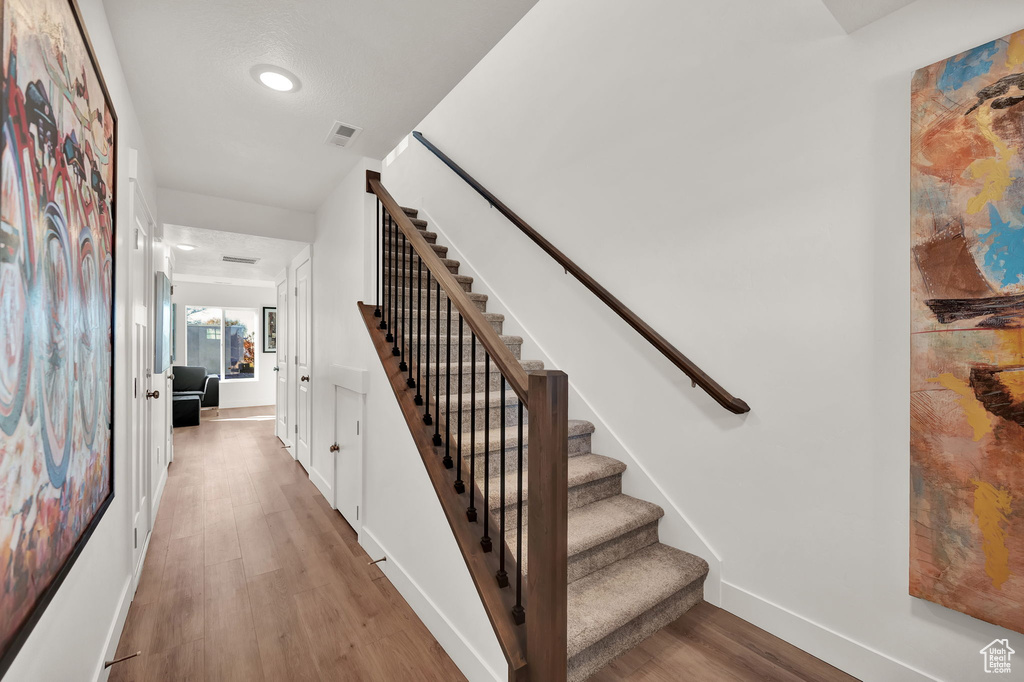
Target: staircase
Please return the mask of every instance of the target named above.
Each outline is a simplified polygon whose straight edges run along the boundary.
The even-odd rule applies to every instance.
[[[658,524],[665,511],[659,506],[621,493],[625,463],[592,451],[593,423],[568,419],[567,628],[567,680],[584,681],[609,662],[702,601],[708,566],[703,559],[659,542]],[[447,309],[448,299],[443,289],[439,300],[423,278],[423,266],[403,248],[382,251],[384,261],[382,300],[405,295],[409,317],[400,336],[423,369],[415,393],[429,381],[428,395],[422,395],[427,413],[443,424],[456,442],[451,449],[455,458],[461,445],[461,480],[475,483],[479,496],[476,507],[486,507],[491,529],[506,528],[505,547],[526,581],[530,570],[525,551],[530,530],[527,521],[529,478],[519,470],[519,400],[514,392],[500,390],[504,381],[495,363],[487,364],[479,340],[475,349],[465,328],[460,345],[464,359],[476,355],[477,362],[463,361],[461,370],[437,350],[459,350],[458,317],[439,319],[430,330],[437,308],[428,314],[422,299],[428,285],[435,304]],[[525,371],[542,370],[542,362],[521,359],[522,337],[503,334],[503,315],[487,312],[487,295],[473,292],[473,278],[459,274],[460,262],[448,258],[448,250],[414,209],[402,210]],[[523,495],[523,542],[517,544],[518,503],[502,492],[516,489],[521,474]],[[522,438],[523,472],[528,469],[529,435],[524,428]],[[417,344],[415,337],[425,327],[431,332]],[[430,428],[410,422],[410,428]],[[398,281],[393,291],[388,283]],[[409,284],[401,284],[403,274]]]

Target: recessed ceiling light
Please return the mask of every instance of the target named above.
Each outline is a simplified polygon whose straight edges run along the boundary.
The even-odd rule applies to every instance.
[[[193,245],[187,244],[178,244],[177,247],[180,250],[187,251],[191,251],[196,249],[197,247]]]
[[[251,74],[258,82],[267,87],[278,92],[292,92],[297,91],[300,87],[300,81],[294,74],[282,68],[270,65],[262,64],[253,67],[250,71]]]

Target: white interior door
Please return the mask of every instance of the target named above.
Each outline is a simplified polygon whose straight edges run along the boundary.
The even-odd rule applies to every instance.
[[[153,462],[152,403],[152,372],[154,359],[151,321],[154,303],[153,242],[153,222],[149,215],[137,184],[133,183],[131,212],[132,228],[130,265],[131,271],[132,329],[132,362],[131,371],[132,383],[131,454],[131,506],[133,537],[133,579],[136,586],[140,575],[146,542],[152,526],[150,508]]]
[[[363,394],[338,386],[336,390],[335,443],[340,447],[335,454],[335,506],[358,534],[361,528],[361,516],[360,511],[362,491],[362,438],[364,417]]]
[[[295,454],[297,459],[308,472],[310,466],[310,439],[311,427],[310,423],[311,385],[310,369],[311,359],[311,260],[307,257],[296,269],[295,280],[296,350],[297,397]]]
[[[288,411],[289,346],[288,321],[288,281],[286,272],[281,275],[276,282],[277,292],[277,330],[276,365],[274,369],[276,373],[276,433],[279,439],[287,446],[291,446],[293,441],[288,428],[290,421]]]

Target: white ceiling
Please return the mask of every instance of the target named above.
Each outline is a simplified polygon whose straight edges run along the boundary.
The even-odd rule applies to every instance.
[[[165,228],[164,241],[174,248],[174,265],[175,281],[194,281],[252,285],[256,282],[272,283],[275,278],[307,244],[302,242],[234,233],[208,229],[167,224]],[[260,258],[259,262],[254,265],[223,262],[224,255]],[[176,248],[180,243],[198,247],[190,252]]]
[[[911,3],[915,0],[822,0],[826,6],[847,33],[851,33]]]
[[[529,0],[177,0],[103,0],[160,187],[300,210],[314,211],[360,155],[381,159],[419,122],[537,1]],[[303,83],[296,93],[276,93],[256,83],[249,71],[256,64],[273,64],[295,73]],[[323,143],[335,119],[365,129],[345,150]]]

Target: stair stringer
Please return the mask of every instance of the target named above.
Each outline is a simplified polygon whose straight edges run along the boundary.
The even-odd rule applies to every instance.
[[[626,446],[606,420],[595,410],[589,400],[578,390],[569,375],[569,414],[571,419],[580,419],[592,422],[597,427],[592,437],[592,451],[622,461],[627,467],[622,476],[622,493],[660,505],[666,512],[659,523],[660,541],[705,559],[710,567],[704,586],[704,599],[715,606],[722,606],[722,558],[691,521],[678,503],[654,479],[639,457]],[[545,367],[559,367],[558,362],[551,357],[489,283],[449,236],[440,222],[430,214],[429,203],[424,196],[412,205],[417,207],[420,218],[425,219],[447,246],[449,258],[460,262],[460,274],[472,276],[474,291],[488,295],[488,312],[505,314],[504,333],[523,337],[522,357],[543,361]]]

